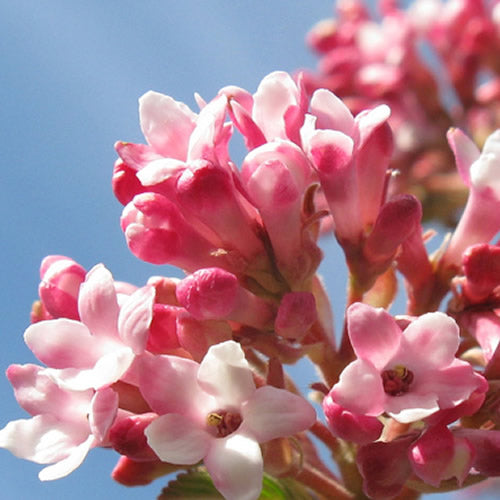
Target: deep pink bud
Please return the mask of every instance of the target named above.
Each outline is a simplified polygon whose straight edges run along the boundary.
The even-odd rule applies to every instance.
[[[445,426],[436,426],[427,430],[409,449],[409,456],[412,467],[416,475],[420,477],[424,482],[438,488],[442,480],[445,480],[456,476],[459,486],[465,480],[472,465],[475,454],[474,448],[468,440],[460,437],[455,437],[449,429]]]
[[[177,183],[177,198],[182,209],[188,219],[201,221],[216,234],[227,248],[237,248],[241,254],[251,259],[257,254],[263,252],[263,245],[254,232],[257,214],[255,210],[251,213],[249,204],[245,202],[237,191],[228,172],[219,166],[206,161],[200,161],[184,170]]]
[[[132,253],[141,259],[154,264],[163,264],[168,263],[189,271],[200,268],[217,260],[213,255],[216,249],[209,241],[192,228],[182,215],[178,207],[161,195],[154,193],[144,193],[136,196],[124,209],[121,219],[121,225]]]
[[[291,340],[298,341],[307,333],[309,329],[317,319],[316,302],[313,294],[309,292],[291,292],[284,295],[281,301],[275,321],[275,330],[278,335]]]
[[[355,414],[347,410],[334,402],[330,395],[326,395],[322,404],[328,426],[331,431],[336,437],[359,444],[366,444],[377,440],[381,435],[383,428],[383,424],[375,417]]]
[[[216,268],[200,269],[182,280],[177,286],[176,293],[179,303],[189,311],[197,320],[218,319],[227,319],[251,326],[263,327],[271,321],[274,311],[269,303],[251,293],[240,285],[236,276],[222,269]]]
[[[57,318],[62,317],[79,320],[78,305],[78,295],[81,283],[85,280],[86,271],[82,266],[70,258],[58,255],[52,255],[43,259],[40,270],[41,282],[39,286],[39,295],[46,310],[52,317]]]
[[[135,195],[145,191],[146,189],[140,182],[137,176],[137,171],[125,163],[119,158],[115,163],[113,171],[112,182],[112,188],[115,195],[119,202],[123,205],[125,205],[131,201]]]
[[[177,316],[179,312],[183,308],[162,304],[155,304],[153,308],[153,318],[149,329],[149,333],[146,347],[148,351],[156,354],[167,353],[174,349],[181,347],[177,337],[177,330],[176,326]]]
[[[463,266],[465,277],[466,278],[463,284],[463,291],[469,300],[475,303],[481,302],[493,293],[494,289],[500,285],[500,247],[486,244],[478,244],[468,248],[464,254],[463,259]]]
[[[111,477],[117,482],[126,486],[136,486],[149,484],[154,480],[160,477],[176,471],[181,467],[163,462],[158,459],[151,461],[135,461],[125,456],[121,456],[112,472]]]
[[[151,422],[157,418],[157,414],[153,413],[145,413],[138,415],[133,415],[117,419],[109,431],[109,440],[111,445],[117,452],[130,458],[136,461],[151,461],[157,458],[155,452],[148,446],[144,430]]]
[[[383,205],[375,222],[373,229],[367,238],[364,247],[364,254],[368,261],[375,263],[392,259],[400,244],[413,232],[419,227],[422,215],[422,210],[420,202],[412,195],[398,195]]]

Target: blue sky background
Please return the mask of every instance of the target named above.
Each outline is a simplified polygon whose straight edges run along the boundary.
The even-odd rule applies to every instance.
[[[10,364],[35,361],[22,339],[33,300],[37,299],[39,261],[47,254],[66,254],[88,268],[102,261],[118,279],[141,285],[153,274],[173,275],[172,269],[144,264],[130,254],[118,224],[122,206],[113,198],[110,182],[115,153],[112,145],[117,139],[143,143],[137,112],[137,99],[150,88],[168,94],[196,109],[192,93],[197,92],[209,100],[224,85],[235,84],[254,92],[260,80],[269,72],[279,69],[291,72],[301,67],[313,68],[317,61],[304,44],[304,35],[315,22],[332,14],[332,0],[297,1],[283,0],[243,2],[189,0],[177,1],[88,0],[83,2],[60,0],[0,0],[0,137],[1,171],[0,194],[2,255],[0,325],[3,347],[0,351],[0,372]],[[108,450],[93,450],[81,467],[68,477],[55,482],[41,483],[36,476],[41,466],[17,459],[5,450],[0,450],[0,498],[10,500],[47,499],[155,499],[165,481],[159,480],[147,487],[128,489],[114,483],[109,477],[118,455]],[[331,241],[326,247],[329,258],[323,269],[330,287],[337,290],[335,302],[342,305],[346,277]],[[26,416],[16,403],[8,380],[0,375],[1,414],[0,428],[10,420]],[[300,382],[304,389],[313,378],[309,371]]]

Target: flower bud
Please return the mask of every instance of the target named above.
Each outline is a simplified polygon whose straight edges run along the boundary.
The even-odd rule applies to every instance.
[[[381,422],[375,417],[356,414],[345,409],[333,401],[329,394],[324,399],[322,404],[328,426],[331,431],[336,437],[359,444],[366,444],[377,440],[382,432],[383,426]]]
[[[40,270],[41,282],[39,286],[39,294],[45,309],[52,317],[57,318],[62,317],[79,320],[78,303],[77,303],[80,286],[85,279],[86,272],[84,268],[70,258],[58,255],[52,255],[43,259]]]

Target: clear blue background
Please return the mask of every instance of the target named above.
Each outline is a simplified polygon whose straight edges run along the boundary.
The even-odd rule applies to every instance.
[[[141,285],[152,274],[172,274],[172,269],[154,267],[138,261],[129,252],[118,224],[122,206],[113,198],[110,182],[115,153],[112,145],[117,139],[143,143],[137,112],[137,98],[149,89],[166,93],[196,109],[192,93],[198,92],[208,100],[224,85],[235,84],[254,92],[260,80],[269,72],[279,69],[292,72],[301,67],[313,68],[317,60],[305,46],[304,35],[315,22],[332,14],[332,0],[297,1],[283,0],[242,2],[199,0],[160,1],[102,0],[73,1],[63,0],[0,0],[0,176],[1,241],[0,326],[0,371],[12,363],[34,362],[21,337],[29,322],[31,304],[37,297],[39,263],[46,254],[66,254],[88,268],[102,261],[118,279]],[[55,482],[41,483],[36,476],[41,466],[17,459],[5,450],[0,450],[0,498],[10,500],[47,499],[155,499],[165,481],[159,480],[147,487],[129,489],[115,483],[108,477],[119,455],[109,450],[93,450],[82,466],[68,477]],[[0,375],[1,414],[0,428],[10,420],[25,417],[16,403],[8,380]],[[337,258],[330,256],[323,270],[331,287],[337,289],[336,303],[343,305],[345,274]],[[300,382],[304,389],[313,379],[309,371]],[[339,255],[331,242],[326,252]]]

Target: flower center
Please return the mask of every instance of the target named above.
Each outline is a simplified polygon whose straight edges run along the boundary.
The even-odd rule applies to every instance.
[[[214,428],[216,433],[216,437],[224,437],[232,433],[237,430],[243,420],[239,413],[234,413],[229,411],[223,410],[216,410],[208,414],[206,418],[206,422],[208,426]]]
[[[401,365],[396,365],[393,369],[385,370],[381,375],[383,383],[384,392],[392,396],[400,396],[407,392],[414,378],[413,373],[405,367]]]

